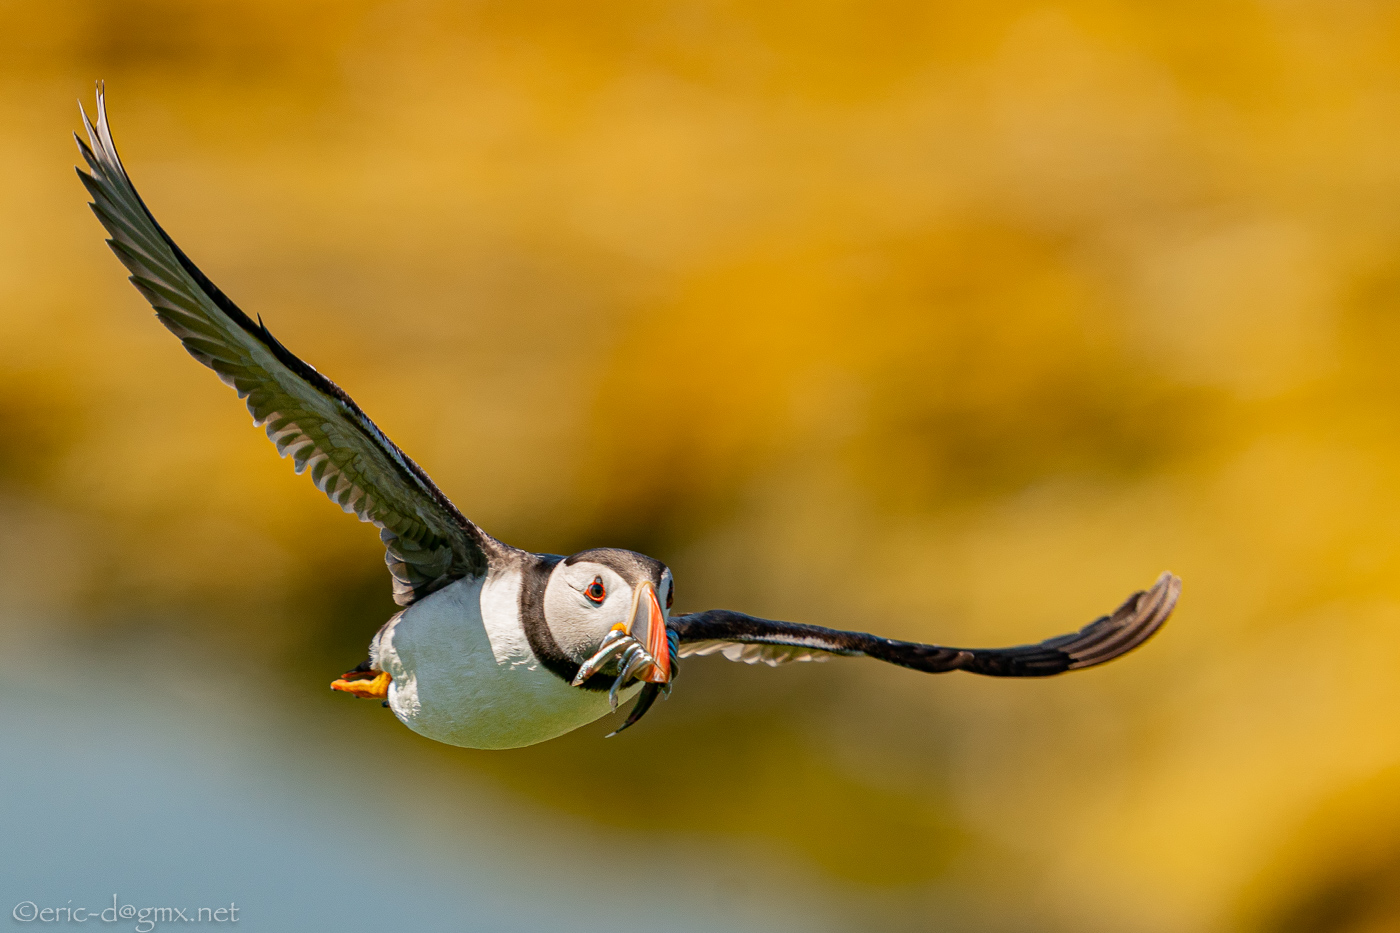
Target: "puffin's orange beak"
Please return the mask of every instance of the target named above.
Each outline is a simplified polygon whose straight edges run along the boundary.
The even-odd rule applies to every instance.
[[[639,587],[634,598],[632,620],[629,627],[630,633],[656,661],[656,665],[648,666],[641,679],[648,682],[665,683],[671,679],[671,667],[665,618],[659,603],[654,584],[644,581]]]

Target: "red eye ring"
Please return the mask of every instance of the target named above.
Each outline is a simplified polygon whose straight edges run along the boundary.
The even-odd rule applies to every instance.
[[[600,604],[606,599],[606,590],[602,582],[600,577],[596,577],[594,581],[584,590],[584,594],[588,599],[596,604]]]

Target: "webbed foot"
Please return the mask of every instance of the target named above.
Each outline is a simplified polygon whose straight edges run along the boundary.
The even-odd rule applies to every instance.
[[[386,699],[392,678],[390,674],[369,668],[367,663],[354,670],[347,672],[331,683],[332,691],[346,692],[358,698]]]

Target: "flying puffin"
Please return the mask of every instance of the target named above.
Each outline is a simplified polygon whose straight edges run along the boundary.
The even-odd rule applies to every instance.
[[[158,224],[136,191],[114,148],[99,82],[96,126],[82,113],[88,144],[74,136],[92,174],[77,169],[112,248],[162,324],[179,338],[187,351],[235,390],[281,454],[345,511],[379,528],[398,611],[373,637],[366,661],[332,682],[333,690],[381,699],[407,727],[429,738],[457,746],[498,749],[539,743],[595,721],[635,696],[636,702],[617,733],[639,721],[659,695],[669,694],[680,657],[715,654],[750,664],[825,660],[832,655],[864,656],[924,672],[966,671],[998,677],[1042,677],[1102,664],[1138,647],[1160,628],[1174,609],[1182,582],[1164,572],[1151,589],[1133,594],[1118,609],[1077,631],[1032,645],[993,649],[965,649],[898,641],[863,633],[758,618],[726,609],[671,615],[675,586],[670,568],[649,555],[603,547],[564,557],[523,551],[495,539],[469,520],[340,388],[281,344],[260,320],[251,319],[205,276]]]

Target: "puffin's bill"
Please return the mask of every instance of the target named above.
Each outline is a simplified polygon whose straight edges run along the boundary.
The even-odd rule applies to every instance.
[[[667,683],[671,678],[670,652],[665,617],[661,609],[654,585],[649,582],[643,582],[635,593],[630,632],[640,643],[652,660],[651,664],[644,667],[640,679],[652,683]]]

